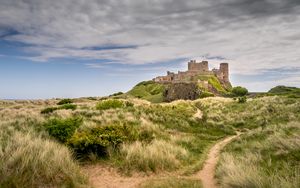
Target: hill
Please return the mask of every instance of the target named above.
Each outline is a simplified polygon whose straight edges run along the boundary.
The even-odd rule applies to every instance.
[[[296,97],[300,98],[300,88],[293,87],[283,86],[277,86],[273,88],[268,91],[269,94],[276,95],[284,95],[290,97]]]
[[[225,85],[220,82],[216,76],[212,75],[200,75],[195,77],[193,81],[189,82],[173,83],[160,83],[152,81],[145,81],[141,82],[135,86],[129,91],[126,93],[128,96],[132,96],[138,98],[147,100],[154,103],[164,102],[168,102],[180,99],[188,100],[193,100],[206,97],[213,96],[221,96],[229,94],[231,90],[231,85]]]
[[[249,100],[245,103],[241,103],[229,98],[214,97],[189,101],[178,101],[160,104],[152,104],[146,101],[137,99],[83,99],[61,100],[11,101],[0,101],[0,145],[2,149],[0,153],[0,187],[89,187],[88,177],[93,180],[99,176],[100,183],[108,182],[112,184],[127,178],[121,174],[132,174],[137,173],[139,178],[144,176],[145,186],[152,185],[173,187],[175,181],[177,187],[201,187],[200,182],[191,179],[192,175],[201,169],[209,149],[221,139],[234,135],[236,131],[243,132],[241,137],[224,149],[216,175],[224,187],[264,187],[268,184],[272,187],[299,187],[298,175],[299,169],[299,142],[300,100],[279,96],[269,96]],[[150,82],[138,85],[144,95],[157,95],[161,93],[161,87]],[[109,167],[121,173],[119,179],[114,179],[115,175],[108,172],[100,173]],[[97,173],[89,172],[87,164],[94,167],[98,165]],[[87,173],[82,173],[82,168],[87,169]]]

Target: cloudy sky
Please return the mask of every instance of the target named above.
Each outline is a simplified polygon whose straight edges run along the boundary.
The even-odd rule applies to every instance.
[[[266,91],[276,85],[287,85],[300,87],[300,0],[294,0],[118,0],[0,0],[0,98],[41,98],[64,97],[97,96],[106,95],[114,92],[127,90],[137,83],[164,74],[168,70],[174,71],[187,69],[186,62],[191,59],[209,60],[211,68],[217,67],[220,62],[230,62],[230,78],[233,84],[245,86],[251,91]]]

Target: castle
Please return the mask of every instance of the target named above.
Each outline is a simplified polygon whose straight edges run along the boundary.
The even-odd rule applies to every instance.
[[[228,63],[221,63],[219,69],[215,69],[209,70],[208,65],[208,61],[196,62],[196,60],[191,60],[188,64],[188,70],[183,72],[182,71],[178,71],[178,73],[175,73],[168,71],[166,76],[159,76],[153,79],[153,81],[160,83],[176,83],[191,82],[196,81],[200,82],[201,81],[196,78],[202,75],[203,76],[209,76],[209,75],[213,76],[213,75],[217,77],[221,84],[227,85],[230,84],[229,79],[229,68]]]

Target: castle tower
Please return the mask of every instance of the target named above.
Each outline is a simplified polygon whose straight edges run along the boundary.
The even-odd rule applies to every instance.
[[[220,69],[218,70],[222,73],[223,79],[222,77],[223,81],[228,82],[229,82],[229,67],[228,63],[221,63],[220,65]]]
[[[208,68],[208,61],[204,61],[197,63],[196,60],[191,60],[188,64],[188,71],[195,72],[201,72],[203,73],[209,71]]]

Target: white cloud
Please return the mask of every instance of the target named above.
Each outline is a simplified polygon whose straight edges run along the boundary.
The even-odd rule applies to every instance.
[[[0,32],[4,40],[21,42],[30,45],[23,48],[28,54],[27,58],[36,61],[46,61],[53,58],[107,59],[124,64],[141,64],[162,62],[182,58],[200,59],[207,54],[224,57],[230,64],[232,73],[249,74],[256,74],[265,69],[288,67],[300,67],[300,38],[299,34],[300,24],[299,3],[294,0],[281,1],[253,0],[200,1],[196,0],[183,1],[179,0],[128,0],[124,1],[108,0],[54,0],[50,1],[28,0],[0,0]],[[89,47],[101,47],[108,46],[137,45],[137,48],[121,48],[96,50]],[[16,31],[10,36],[9,31]],[[212,64],[217,66],[218,61]]]

